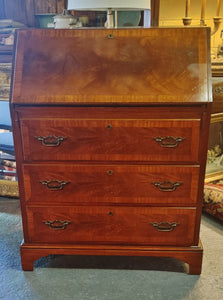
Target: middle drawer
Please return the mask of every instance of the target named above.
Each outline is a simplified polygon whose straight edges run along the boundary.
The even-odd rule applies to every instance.
[[[126,204],[124,203],[167,205],[196,205],[200,166],[170,166],[114,165],[83,165],[61,164],[23,164],[24,181],[26,186],[25,193],[26,201],[32,203],[39,203],[42,205],[69,203],[77,204],[92,203],[100,204],[113,203]]]

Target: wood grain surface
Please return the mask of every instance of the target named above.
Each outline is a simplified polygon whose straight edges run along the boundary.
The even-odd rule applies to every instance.
[[[121,204],[130,206],[139,204],[146,205],[152,204],[161,206],[166,205],[191,206],[195,206],[197,202],[197,195],[199,174],[200,170],[198,166],[177,166],[172,165],[166,166],[158,166],[108,165],[89,165],[55,164],[25,164],[23,168],[26,187],[26,204],[49,204],[53,205],[68,204],[75,204],[86,205],[91,204],[98,205],[112,203]],[[40,182],[45,181],[67,181],[69,183],[61,190],[51,190]],[[162,182],[181,183],[177,188],[171,191],[159,190],[153,183]]]
[[[60,30],[21,30],[18,34],[17,49],[18,53],[15,67],[17,71],[14,83],[14,92],[13,103],[19,103],[108,103],[127,102],[131,103],[160,102],[208,102],[207,68],[208,60],[207,28],[196,28],[192,29],[186,28],[163,28],[158,30],[150,27],[150,29],[117,29],[110,30],[102,29],[98,30],[90,29]],[[183,38],[186,34],[187,38]]]
[[[24,157],[26,161],[69,160],[132,161],[184,161],[191,162],[198,161],[200,120],[176,120],[160,119],[134,120],[106,119],[98,120],[92,116],[91,119],[40,119],[22,120],[21,123]],[[51,136],[66,138],[61,144],[56,147],[49,147],[37,139],[37,137],[48,137]],[[167,139],[173,139],[173,147],[165,147],[158,142],[160,138]],[[182,138],[182,141],[174,143],[178,138]]]
[[[98,242],[102,244],[130,244],[167,245],[189,246],[193,244],[196,209],[170,208],[153,208],[105,207],[82,207],[76,206],[67,208],[57,207],[28,207],[27,212],[29,223],[29,242],[56,243],[60,242],[61,244],[83,242],[90,244],[94,242]],[[175,222],[179,224],[172,232],[161,232],[156,230],[150,223],[157,222]],[[55,230],[50,228],[42,222],[48,220],[67,220],[71,222],[64,230]]]
[[[203,250],[199,238],[211,105],[211,82],[209,50],[210,32],[209,28],[193,28],[112,29],[42,30],[31,29],[18,31],[12,90],[11,109],[23,221],[24,244],[20,247],[23,270],[33,270],[33,261],[45,255],[54,254],[167,256],[183,260],[190,265],[190,274],[200,274]]]

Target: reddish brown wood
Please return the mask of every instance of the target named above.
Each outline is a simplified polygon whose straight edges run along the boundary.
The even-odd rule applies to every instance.
[[[194,206],[197,202],[197,193],[200,168],[196,166],[173,166],[169,165],[165,166],[146,166],[142,165],[136,166],[128,164],[126,165],[85,165],[69,164],[24,164],[24,179],[26,183],[26,202],[30,204],[42,203],[59,205],[63,203],[68,203],[85,204],[89,203],[94,204],[116,203],[128,205],[136,205],[140,204],[145,205],[175,205],[186,206],[190,205]],[[173,183],[170,186],[173,190],[167,191],[155,185],[155,183],[169,182]],[[61,185],[55,181],[61,182],[69,182],[60,189]],[[56,186],[58,189],[50,189],[50,186]],[[47,186],[47,182],[54,181],[51,185]],[[174,189],[174,183],[180,184]]]
[[[88,103],[142,103],[173,102],[177,103],[188,102],[199,102],[208,101],[210,91],[206,81],[209,71],[206,64],[209,59],[207,45],[209,28],[175,28],[170,32],[168,28],[160,28],[157,36],[157,29],[131,29],[109,30],[103,29],[95,30],[91,29],[59,30],[19,30],[17,48],[18,53],[16,63],[17,72],[14,81],[13,103],[37,103],[41,104]],[[187,39],[182,39],[182,36],[187,36]],[[181,55],[176,55],[177,51]]]
[[[117,161],[193,161],[198,161],[198,148],[200,124],[200,120],[159,120],[148,119],[146,120],[133,120],[107,119],[97,120],[92,114],[89,119],[79,119],[75,120],[71,119],[41,119],[21,120],[21,128],[23,136],[23,143],[24,157],[26,161],[43,160],[94,160]],[[55,136],[58,138],[66,138],[58,146],[50,147],[39,139],[44,137]],[[168,143],[174,147],[167,147],[168,137],[173,137]],[[161,137],[164,141],[159,143]],[[53,114],[53,108],[50,113]]]
[[[156,104],[135,106],[125,105],[119,106],[113,105],[109,106],[95,105],[87,106],[87,110],[85,106],[67,105],[51,106],[53,105],[44,106],[44,110],[42,105],[34,106],[35,105],[27,106],[15,106],[15,110],[20,116],[21,120],[26,119],[47,119],[51,118],[56,119],[61,119],[61,114],[63,117],[62,119],[89,119],[93,118],[105,120],[106,119],[124,119],[122,120],[131,119],[152,119],[165,119],[176,120],[201,119],[203,115],[203,111],[207,110],[206,104],[205,106],[203,102],[203,108],[201,111],[201,105],[196,103],[182,103],[178,105],[174,104],[166,103],[161,104],[163,105]]]
[[[65,244],[86,242],[89,244],[95,243],[100,244],[138,245],[142,244],[147,245],[156,245],[189,246],[193,245],[195,218],[196,212],[195,208],[186,209],[182,208],[159,208],[119,207],[113,206],[103,207],[89,206],[84,206],[64,207],[66,208],[56,207],[34,207],[32,206],[27,209],[27,213],[29,226],[29,240],[26,242],[39,243],[58,243]],[[171,227],[172,231],[162,231],[155,228],[151,223],[160,223],[169,222],[170,224],[177,223],[176,227]],[[66,222],[65,221],[71,222],[65,228],[59,223],[54,221]],[[43,222],[47,221],[54,222],[51,228]],[[55,230],[54,226],[60,227]]]
[[[177,259],[181,260],[185,262],[189,265],[189,274],[197,275],[201,274],[203,252],[203,248],[201,243],[196,247],[170,247],[144,246],[107,246],[105,245],[101,246],[93,245],[89,246],[81,245],[68,245],[64,246],[58,245],[41,245],[37,244],[35,245],[23,244],[21,247],[21,254],[22,266],[24,271],[33,271],[33,262],[43,256],[46,256],[50,254],[81,255],[107,255],[130,256],[142,256],[165,257],[173,257]]]
[[[199,242],[199,234],[211,104],[209,56],[209,29],[203,28],[159,29],[80,30],[22,30],[18,35],[11,107],[23,221],[24,243],[21,247],[22,266],[24,270],[32,270],[34,261],[43,256],[50,254],[169,256],[182,260],[190,265],[190,274],[200,274],[203,248]],[[175,147],[162,147],[176,139],[183,138]],[[112,33],[114,38],[106,38]]]

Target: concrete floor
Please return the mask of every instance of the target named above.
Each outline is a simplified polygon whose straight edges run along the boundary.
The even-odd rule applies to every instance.
[[[186,274],[187,265],[174,259],[168,258],[117,257],[53,256],[42,258],[35,263],[35,268],[33,272],[25,272],[21,271],[19,248],[22,237],[22,232],[19,201],[15,199],[0,198],[0,299],[19,300],[29,299],[34,300],[66,300],[70,299],[79,300],[165,300],[183,300],[187,299],[198,300],[223,300],[223,223],[206,215],[202,216],[201,237],[204,248],[203,268],[200,276]]]

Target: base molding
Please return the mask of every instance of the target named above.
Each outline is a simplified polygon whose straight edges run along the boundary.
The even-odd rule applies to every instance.
[[[186,247],[155,246],[125,246],[103,245],[54,245],[46,244],[48,245],[22,243],[20,250],[21,254],[21,258],[22,268],[25,271],[32,271],[34,262],[40,258],[51,254],[56,255],[87,255],[130,256],[142,256],[165,257],[172,257],[179,260],[183,261],[189,265],[189,274],[198,275],[201,273],[202,262],[203,254],[203,248],[200,240],[198,246]]]

